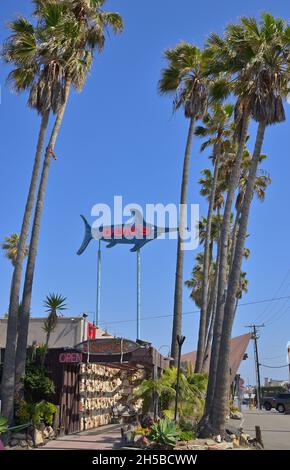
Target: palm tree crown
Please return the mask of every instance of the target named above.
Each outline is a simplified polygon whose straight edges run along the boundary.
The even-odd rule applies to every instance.
[[[168,63],[167,67],[162,70],[162,75],[159,84],[159,90],[160,94],[174,94],[174,111],[182,107],[184,108],[185,117],[197,119],[202,118],[206,112],[208,103],[208,95],[207,80],[204,75],[203,58],[203,53],[199,48],[186,42],[181,42],[176,47],[165,51],[164,56]]]
[[[10,260],[13,266],[15,266],[18,251],[19,239],[19,235],[15,233],[13,235],[7,236],[2,244],[2,248],[4,252],[6,257]],[[25,256],[27,256],[28,252],[28,247],[26,247],[25,250]]]

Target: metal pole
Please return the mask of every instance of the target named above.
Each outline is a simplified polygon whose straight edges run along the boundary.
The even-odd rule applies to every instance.
[[[258,351],[257,339],[257,334],[256,325],[253,326],[254,341],[255,357],[256,367],[257,387],[257,408],[260,409],[261,409],[261,391],[260,372],[260,367]]]
[[[137,340],[140,339],[140,326],[141,308],[141,274],[140,269],[141,265],[140,260],[140,250],[141,249],[137,250]]]
[[[178,358],[177,377],[176,393],[175,402],[175,406],[174,421],[177,422],[178,416],[178,404],[179,396],[180,380],[180,376],[181,356],[181,352],[182,346],[186,338],[183,336],[181,336],[177,335],[177,340],[179,349],[178,352]]]
[[[260,325],[252,324],[245,327],[252,329],[252,338],[254,341],[254,352],[255,364],[256,376],[257,396],[257,402],[256,407],[261,410],[261,390],[260,371],[260,367],[258,351],[258,341],[257,329],[265,327],[265,325],[264,324]]]
[[[97,265],[97,290],[96,309],[96,315],[95,324],[98,328],[99,327],[100,315],[100,301],[101,281],[101,241],[99,240],[98,256]]]

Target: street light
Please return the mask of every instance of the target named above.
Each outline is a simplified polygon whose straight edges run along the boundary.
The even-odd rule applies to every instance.
[[[181,356],[181,352],[182,346],[186,338],[187,337],[183,336],[177,335],[177,340],[179,349],[178,354],[178,359],[177,378],[176,394],[175,401],[175,406],[174,421],[177,422],[178,412],[179,389],[180,387],[180,376]]]

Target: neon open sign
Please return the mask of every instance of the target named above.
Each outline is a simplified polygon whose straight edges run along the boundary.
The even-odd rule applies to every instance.
[[[82,354],[81,352],[64,352],[59,354],[59,363],[81,363],[83,359]]]

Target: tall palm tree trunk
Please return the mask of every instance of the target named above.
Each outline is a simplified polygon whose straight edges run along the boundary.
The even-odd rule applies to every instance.
[[[218,285],[219,266],[220,250],[220,240],[218,240],[217,246],[216,269],[213,288],[212,290],[212,294],[210,314],[206,331],[207,336],[206,337],[206,343],[204,356],[202,370],[204,370],[207,363],[209,359],[209,353],[212,342],[215,321],[216,303],[217,305]],[[218,214],[218,221],[219,219],[219,212]]]
[[[212,424],[211,424],[213,404],[215,393],[216,382],[222,327],[224,317],[225,291],[227,279],[228,255],[228,247],[230,232],[230,226],[232,206],[240,174],[240,171],[249,122],[249,115],[244,114],[243,119],[242,128],[239,141],[237,154],[231,175],[221,228],[220,241],[220,250],[219,271],[218,288],[217,305],[216,309],[213,336],[208,385],[204,413],[203,417],[200,424],[200,436],[209,437],[212,432]]]
[[[185,153],[183,167],[180,202],[180,223],[179,225],[180,229],[178,235],[177,254],[176,271],[175,282],[174,305],[173,325],[172,332],[171,356],[174,360],[174,365],[177,366],[178,356],[178,350],[177,335],[181,335],[182,319],[183,274],[184,257],[183,242],[182,237],[185,228],[186,212],[187,192],[189,176],[190,162],[190,155],[192,146],[192,142],[194,133],[195,119],[191,117],[189,128]]]
[[[195,373],[201,372],[203,364],[206,338],[206,326],[208,303],[209,280],[210,258],[211,231],[212,223],[212,217],[213,211],[219,171],[220,149],[220,145],[217,145],[214,152],[215,156],[214,177],[210,197],[207,218],[207,224],[205,241],[203,270],[202,287],[202,300],[200,317],[199,330],[197,353],[195,367]]]
[[[241,210],[241,207],[238,207],[237,210],[234,225],[232,233],[231,242],[231,249],[230,264],[230,268],[232,267],[235,250],[236,246],[236,242],[238,233]]]
[[[248,222],[250,209],[253,196],[257,172],[266,126],[265,122],[260,122],[258,129],[253,157],[250,168],[241,214],[240,222],[232,268],[230,272],[224,318],[218,365],[218,375],[219,379],[216,386],[216,398],[213,416],[213,423],[214,429],[217,434],[224,434],[225,420],[227,411],[230,375],[229,370],[229,364],[230,344],[232,328],[236,309],[236,297],[239,284],[240,274],[244,251],[244,246],[247,233]]]
[[[19,238],[18,251],[12,278],[10,296],[5,353],[1,387],[2,413],[8,420],[9,426],[13,421],[15,374],[15,358],[16,352],[17,332],[19,305],[19,297],[20,291],[22,270],[25,254],[26,243],[28,235],[31,217],[33,209],[42,155],[49,118],[49,111],[42,116],[35,157],[28,195],[20,234]]]
[[[16,368],[16,383],[18,384],[25,372],[25,368],[27,344],[31,299],[35,266],[42,213],[48,176],[52,154],[64,115],[68,100],[71,81],[67,79],[65,87],[65,98],[64,103],[57,116],[55,123],[45,155],[35,210],[33,225],[26,270],[22,301],[22,312],[17,345]]]

